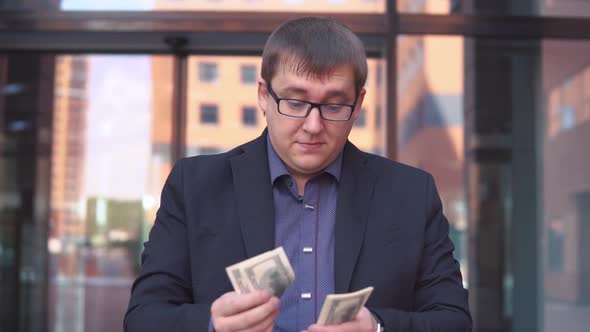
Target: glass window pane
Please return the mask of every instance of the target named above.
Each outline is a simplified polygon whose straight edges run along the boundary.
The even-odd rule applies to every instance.
[[[200,119],[201,124],[217,124],[218,122],[218,107],[215,105],[209,105],[203,104],[205,105],[201,105],[200,112],[201,110]]]
[[[241,68],[241,79],[242,83],[247,84],[255,84],[257,81],[257,67],[252,65],[242,65]]]
[[[0,331],[43,331],[46,314],[47,276],[47,242],[46,235],[49,215],[47,198],[49,194],[49,182],[51,163],[50,135],[51,131],[51,103],[53,91],[53,56],[45,54],[0,54]]]
[[[590,179],[587,175],[590,163],[587,145],[590,140],[589,95],[590,43],[586,41],[536,40],[497,40],[439,36],[400,36],[398,40],[398,122],[399,160],[424,169],[434,175],[442,199],[443,209],[452,226],[449,234],[455,243],[455,254],[468,281],[476,330],[508,330],[517,326],[535,326],[537,331],[585,331],[590,323],[588,308],[590,301],[590,264],[583,256],[590,251],[587,239],[590,235]],[[526,313],[531,307],[539,308],[538,315]]]
[[[206,0],[138,0],[130,1],[108,0],[97,1],[93,0],[61,0],[61,8],[64,10],[86,10],[90,11],[109,10],[156,11],[195,11],[199,10],[204,11],[274,11],[297,12],[385,12],[385,0],[220,0],[216,1]]]
[[[245,124],[242,120],[242,108],[256,105],[257,84],[242,84],[241,69],[246,66],[258,68],[259,64],[259,58],[246,56],[190,56],[188,60],[189,65],[188,69],[187,134],[187,144],[186,151],[187,155],[192,155],[226,151],[260,135],[265,126],[260,120],[255,124]],[[200,81],[195,73],[199,68],[200,63],[209,63],[217,68],[217,79],[214,83]],[[203,123],[201,116],[201,105],[216,105],[217,125]]]
[[[257,124],[257,111],[256,107],[246,107],[242,108],[242,123],[246,126],[256,126]]]
[[[543,270],[542,287],[544,287],[544,331],[585,331],[590,323],[589,309],[590,299],[590,261],[584,257],[590,252],[590,178],[587,173],[590,168],[590,154],[587,149],[590,138],[590,117],[588,116],[590,100],[590,81],[588,75],[590,71],[590,42],[547,40],[542,43],[543,95],[546,96],[544,118],[540,143],[542,154],[540,162],[543,166],[540,180],[544,189],[541,195],[543,228],[542,233],[543,255]]]
[[[87,11],[148,11],[154,9],[154,0],[136,0],[130,1],[108,0],[97,1],[93,0],[60,0],[62,10]]]
[[[517,15],[540,16],[579,17],[590,17],[590,2],[577,0],[469,0],[397,0],[397,8],[399,12],[406,13],[450,14],[491,15]]]
[[[363,109],[359,115],[360,124],[358,124],[352,129],[349,140],[362,150],[383,156],[386,152],[385,145],[386,132],[385,134],[386,125],[381,125],[381,119],[385,119],[384,113],[386,109],[386,83],[382,78],[384,77],[385,63],[382,59],[368,59],[368,73],[367,82],[365,86],[366,94],[363,103]]]
[[[243,68],[260,68],[260,58],[251,56],[189,56],[187,119],[187,143],[186,154],[190,156],[200,154],[227,151],[260,135],[266,126],[264,118],[257,106],[257,84],[243,84]],[[367,91],[364,103],[364,117],[359,120],[364,121],[365,125],[352,130],[350,138],[358,147],[367,151],[383,154],[385,138],[384,129],[380,119],[384,119],[385,102],[384,83],[376,73],[384,70],[383,60],[369,59],[369,73],[366,87]],[[200,63],[216,64],[218,75],[218,79],[213,83],[200,81],[195,73],[199,68]],[[214,106],[216,111],[203,109],[203,105]],[[206,115],[203,111],[217,114]],[[207,121],[203,121],[203,116],[207,116]],[[259,74],[255,72],[255,81]]]
[[[115,331],[121,329],[121,320],[128,304],[130,287],[139,269],[142,245],[153,222],[164,180],[170,170],[172,58],[167,56],[85,55],[65,55],[56,57],[52,152],[51,201],[51,218],[48,245],[50,254],[49,331]]]
[[[366,122],[367,112],[365,107],[363,107],[357,119],[354,123],[354,127],[361,127],[361,128],[366,126]]]
[[[457,6],[460,1],[454,0],[397,0],[397,8],[399,12],[406,13],[417,13],[440,14],[448,14],[454,12],[458,10],[458,6]]]
[[[399,36],[398,41],[398,153],[400,162],[424,169],[433,175],[443,202],[443,209],[451,225],[450,235],[456,247],[455,256],[461,266],[464,282],[468,280],[467,254],[465,246],[467,223],[464,175],[464,131],[463,108],[464,89],[463,58],[463,38],[448,36]]]
[[[216,63],[212,63],[202,62],[204,63],[199,63],[199,77],[200,81],[205,82],[214,82],[218,79],[217,65]]]

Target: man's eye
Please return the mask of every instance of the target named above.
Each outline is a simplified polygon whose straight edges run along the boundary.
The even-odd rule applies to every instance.
[[[333,104],[327,104],[329,105],[324,105],[323,108],[326,111],[332,113],[337,113],[342,111],[347,107],[343,105]]]
[[[298,110],[299,109],[306,109],[307,107],[307,103],[302,102],[293,100],[288,100],[287,103],[288,107],[292,109]]]

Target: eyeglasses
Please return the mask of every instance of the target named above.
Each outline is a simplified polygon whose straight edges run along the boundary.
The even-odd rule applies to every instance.
[[[285,98],[279,98],[268,83],[267,88],[271,96],[277,104],[277,109],[280,114],[291,117],[298,118],[306,118],[310,113],[313,108],[318,108],[321,117],[328,121],[344,122],[350,120],[358,99],[358,94],[352,105],[345,104],[323,103],[314,103],[307,101],[297,99]]]

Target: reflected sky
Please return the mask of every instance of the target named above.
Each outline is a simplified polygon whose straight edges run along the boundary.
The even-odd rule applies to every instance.
[[[61,10],[131,10],[135,11],[140,10],[151,10],[154,6],[154,0],[101,0],[100,1],[94,0],[62,0],[61,5]]]
[[[87,196],[102,196],[117,199],[140,199],[146,191],[147,170],[149,166],[152,101],[151,56],[135,56],[105,55],[105,56],[89,56],[88,120],[87,125],[87,150],[85,170],[85,192]]]

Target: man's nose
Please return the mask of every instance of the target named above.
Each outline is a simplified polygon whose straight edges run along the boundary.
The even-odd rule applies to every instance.
[[[320,111],[318,107],[314,107],[305,119],[304,126],[304,130],[305,130],[310,133],[316,133],[320,132],[323,126],[323,120],[321,117]]]

